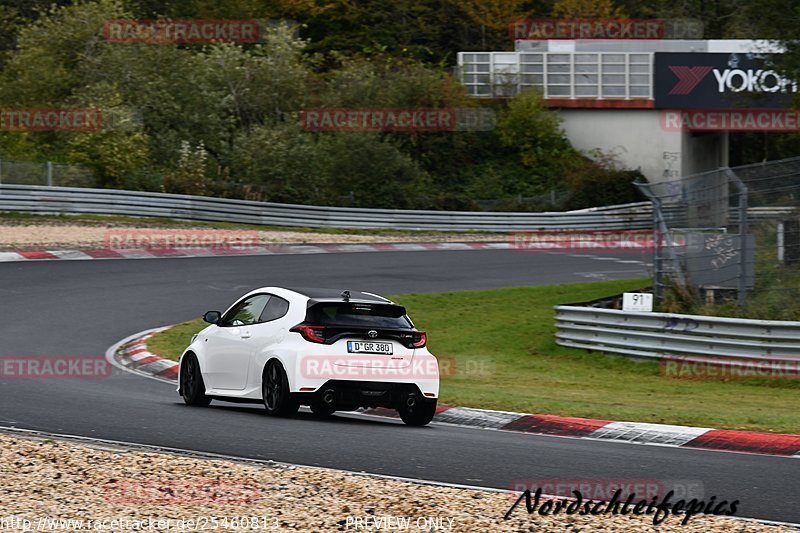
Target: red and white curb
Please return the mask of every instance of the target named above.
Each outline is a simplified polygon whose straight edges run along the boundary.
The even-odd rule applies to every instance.
[[[178,363],[160,357],[148,351],[146,341],[155,334],[169,328],[163,327],[139,333],[125,339],[107,351],[106,356],[110,363],[119,368],[148,377],[172,383],[177,381],[178,373]]]
[[[751,453],[800,458],[800,435],[770,433],[633,422],[628,422],[532,414],[439,405],[433,422],[460,426],[527,433],[628,443]],[[146,341],[154,334],[168,328],[164,327],[146,331],[127,338],[109,349],[107,356],[114,365],[138,374],[172,383],[177,382],[178,364],[148,352]],[[396,411],[383,408],[362,410],[363,415],[398,418]]]
[[[420,251],[451,251],[504,249],[509,249],[513,246],[507,242],[434,242],[430,243],[386,243],[364,244],[323,244],[305,245],[279,244],[262,246],[242,247],[123,249],[100,249],[0,252],[0,262],[38,261],[43,260],[82,260],[105,259],[140,259],[230,256],[314,254],[333,253]]]
[[[433,422],[526,433],[629,443],[752,453],[800,458],[800,435],[780,434],[757,432],[631,422],[624,422],[497,411],[461,407],[439,406]],[[398,417],[394,411],[387,409],[370,409],[365,414],[393,417]]]

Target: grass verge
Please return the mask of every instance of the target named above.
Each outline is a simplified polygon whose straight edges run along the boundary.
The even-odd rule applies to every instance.
[[[657,362],[632,360],[558,346],[554,339],[553,305],[588,300],[642,287],[648,280],[634,280],[442,293],[402,295],[393,299],[406,306],[418,327],[429,332],[429,350],[455,367],[455,374],[442,379],[441,402],[450,405],[617,420],[792,433],[797,433],[800,426],[800,412],[797,408],[800,385],[798,381],[688,381],[661,376]],[[164,357],[177,358],[188,343],[190,335],[204,326],[199,319],[181,325],[153,337],[148,343],[150,350]]]

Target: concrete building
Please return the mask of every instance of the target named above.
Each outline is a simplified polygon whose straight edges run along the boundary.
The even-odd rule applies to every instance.
[[[547,105],[558,111],[566,134],[575,147],[587,153],[598,150],[613,155],[625,167],[640,170],[651,181],[665,181],[684,175],[715,169],[728,164],[729,131],[752,130],[752,125],[731,124],[731,114],[743,109],[753,112],[769,109],[787,110],[789,93],[798,90],[795,83],[782,79],[768,68],[769,56],[781,50],[767,41],[721,40],[622,40],[618,41],[574,40],[547,40],[543,41],[517,41],[514,52],[463,52],[458,55],[460,77],[471,95],[481,98],[508,97],[530,87],[542,91]],[[670,117],[676,118],[680,126],[671,123]]]

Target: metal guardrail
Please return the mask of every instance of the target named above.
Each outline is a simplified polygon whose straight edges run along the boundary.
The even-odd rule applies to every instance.
[[[800,361],[800,322],[774,321],[663,313],[629,312],[618,310],[567,305],[560,305],[556,308],[556,340],[559,345],[590,350],[648,358],[699,356],[737,360],[762,360],[772,362]]]
[[[213,221],[295,227],[376,228],[418,230],[472,231],[581,230],[618,230],[647,229],[652,227],[652,210],[648,202],[564,212],[541,213],[473,212],[374,209],[296,205],[185,195],[117,190],[0,184],[0,211],[45,214],[83,214],[161,217],[181,220],[200,221]]]

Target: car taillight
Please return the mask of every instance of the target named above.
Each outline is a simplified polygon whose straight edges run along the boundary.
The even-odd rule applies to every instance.
[[[296,332],[301,334],[306,341],[317,343],[325,343],[325,337],[324,332],[325,326],[305,325],[300,324],[290,329],[291,332]]]
[[[411,348],[421,348],[425,346],[427,341],[427,336],[426,332],[419,331],[414,333],[413,341]]]

